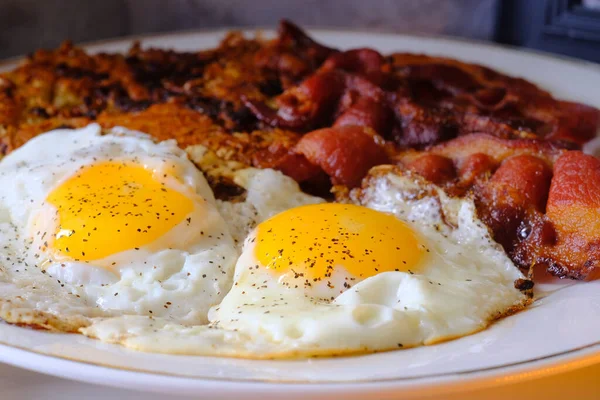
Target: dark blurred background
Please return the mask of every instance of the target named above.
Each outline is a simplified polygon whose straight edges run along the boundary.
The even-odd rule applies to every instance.
[[[144,33],[222,27],[276,26],[279,19],[286,17],[304,26],[336,27],[369,29],[405,33],[422,33],[455,36],[510,44],[554,52],[600,62],[600,0],[278,0],[101,0],[97,1],[75,0],[0,0],[0,58],[24,54],[41,47],[54,47],[67,38],[80,42]]]

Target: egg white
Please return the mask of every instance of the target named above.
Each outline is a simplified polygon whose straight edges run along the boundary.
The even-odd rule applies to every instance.
[[[84,334],[142,351],[257,358],[335,355],[390,350],[430,344],[470,334],[483,329],[496,319],[521,309],[530,302],[530,293],[515,288],[515,281],[525,278],[490,235],[489,231],[478,219],[472,199],[452,199],[436,186],[387,166],[374,169],[362,188],[351,193],[348,201],[393,215],[407,223],[419,236],[430,250],[415,271],[381,273],[363,280],[339,294],[339,286],[324,295],[326,288],[308,289],[302,285],[281,286],[279,279],[261,265],[254,253],[255,242],[251,233],[237,263],[233,287],[218,306],[213,307],[209,314],[210,326],[186,327],[176,324],[133,317],[126,317],[100,321],[83,330]],[[342,266],[336,266],[336,273],[343,277],[346,273]],[[330,302],[322,299],[329,294],[335,297]]]
[[[244,202],[234,202],[217,200],[217,206],[222,216],[226,219],[233,237],[240,249],[251,230],[261,222],[266,220],[274,215],[292,208],[304,205],[324,203],[324,199],[306,194],[302,192],[297,182],[278,171],[271,169],[264,169],[246,168],[235,172],[233,177],[234,183],[246,190],[246,197]]]
[[[146,135],[119,128],[104,132],[95,124],[83,129],[56,131],[38,136],[0,162],[0,254],[0,318],[10,322],[30,324],[63,331],[79,331],[88,336],[143,351],[256,358],[333,355],[389,350],[434,343],[482,330],[495,319],[523,308],[530,300],[529,293],[515,289],[515,280],[525,279],[478,219],[472,200],[449,198],[441,189],[391,167],[376,167],[361,187],[344,200],[393,215],[409,224],[430,250],[415,271],[382,273],[365,279],[342,291],[339,284],[352,276],[339,264],[332,277],[334,290],[322,284],[311,288],[282,286],[278,278],[262,266],[254,254],[253,229],[259,223],[280,212],[302,205],[321,203],[325,200],[304,194],[293,180],[273,170],[246,169],[235,172],[235,182],[246,189],[245,201],[232,202],[215,200],[205,179],[173,141],[155,143]],[[38,267],[39,257],[30,252],[32,221],[39,220],[48,193],[75,173],[79,167],[106,159],[131,160],[158,170],[165,160],[176,166],[177,179],[167,184],[180,191],[190,190],[202,200],[208,212],[201,228],[189,229],[181,225],[168,234],[187,239],[176,249],[165,248],[159,241],[149,248],[112,255],[106,262],[119,264],[112,274],[101,262],[84,264],[73,261],[48,266],[44,272]],[[196,235],[199,229],[206,233],[201,239]],[[238,260],[240,243],[245,247]]]
[[[173,141],[156,143],[147,135],[120,128],[104,131],[96,123],[82,129],[54,131],[38,136],[0,161],[0,245],[4,248],[0,257],[0,317],[11,322],[27,322],[62,330],[74,330],[89,323],[89,318],[115,316],[126,314],[153,316],[188,324],[206,323],[208,309],[219,302],[230,287],[235,262],[239,254],[226,223],[217,210],[213,193],[203,176]],[[194,199],[195,209],[189,216],[194,223],[180,223],[154,242],[140,248],[120,252],[103,259],[86,263],[69,260],[54,261],[50,255],[39,252],[31,233],[43,226],[52,212],[45,200],[51,191],[77,172],[79,168],[107,160],[131,162],[161,173],[167,164],[171,170],[166,175],[166,186]]]

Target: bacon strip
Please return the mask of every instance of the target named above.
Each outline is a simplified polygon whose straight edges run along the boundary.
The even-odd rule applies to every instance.
[[[357,126],[342,126],[344,127],[328,128],[314,131],[307,134],[296,145],[295,151],[303,155],[312,163],[318,166],[330,176],[334,185],[344,185],[351,188],[359,185],[362,179],[371,167],[388,162],[388,158],[384,149],[378,142],[379,138],[367,129]]]
[[[332,70],[337,69],[352,73],[364,77],[373,83],[379,86],[384,85],[388,78],[386,62],[383,56],[378,52],[372,49],[364,48],[360,48],[334,54],[327,59],[322,66],[320,70]]]
[[[550,188],[547,209],[547,216],[557,231],[557,243],[547,261],[549,265],[550,272],[556,275],[588,280],[600,277],[600,160],[596,158],[577,151],[571,151],[562,155],[555,164],[554,171],[555,175]]]
[[[417,158],[408,165],[408,169],[417,173],[433,183],[438,184],[443,184],[456,178],[456,171],[452,160],[446,157],[434,154],[426,154]]]

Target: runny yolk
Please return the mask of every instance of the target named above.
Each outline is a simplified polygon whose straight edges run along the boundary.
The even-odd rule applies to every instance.
[[[155,179],[152,171],[134,163],[104,162],[84,167],[48,195],[47,201],[56,208],[57,226],[54,238],[49,245],[57,257],[85,261],[97,260],[126,250],[137,249],[156,240],[184,220],[194,207],[193,201],[179,192],[169,188]]]
[[[403,271],[408,272],[418,264],[425,250],[412,230],[408,225],[391,215],[376,211],[362,206],[331,203],[298,207],[276,215],[258,226],[255,239],[255,254],[260,264],[280,275],[290,272],[311,282],[316,282],[329,277],[336,268],[341,266],[349,273],[360,280],[382,272],[395,271]]]

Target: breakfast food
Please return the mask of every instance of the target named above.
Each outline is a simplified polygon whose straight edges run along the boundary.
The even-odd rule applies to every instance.
[[[439,342],[482,330],[494,320],[520,310],[530,303],[535,272],[545,270],[559,277],[594,279],[600,275],[598,191],[600,187],[600,160],[580,150],[596,137],[600,113],[596,108],[557,99],[528,82],[483,67],[442,58],[401,53],[384,56],[371,49],[337,50],[318,44],[291,23],[283,21],[276,39],[248,38],[231,32],[217,49],[186,53],[133,46],[128,54],[89,54],[67,43],[55,51],[37,51],[15,70],[0,75],[0,247],[0,318],[8,322],[59,331],[74,332],[143,351],[259,358],[336,355],[397,349]]]
[[[0,183],[4,189],[0,197],[2,220],[3,267],[0,316],[7,321],[37,324],[58,329],[77,330],[88,317],[118,315],[122,313],[149,314],[184,323],[205,323],[209,307],[219,302],[229,288],[238,251],[222,216],[217,210],[212,192],[203,176],[173,142],[154,143],[147,136],[121,129],[102,134],[99,125],[91,125],[80,130],[56,131],[39,136],[5,158],[0,165]]]
[[[475,192],[478,212],[515,263],[526,270],[534,265],[562,278],[593,279],[598,273],[595,243],[600,234],[593,225],[588,233],[572,225],[571,210],[595,214],[598,208],[591,195],[585,205],[549,193],[567,193],[578,187],[582,176],[597,173],[594,160],[578,151],[597,134],[599,113],[594,107],[555,99],[547,92],[522,79],[507,76],[485,67],[438,57],[401,53],[384,56],[371,49],[338,50],[316,43],[296,26],[284,20],[275,39],[245,38],[239,33],[230,33],[216,49],[182,53],[169,50],[144,49],[136,43],[127,54],[89,54],[67,43],[55,51],[37,50],[21,67],[0,76],[0,151],[9,153],[37,134],[59,127],[80,127],[94,121],[106,128],[121,126],[150,134],[160,140],[175,138],[181,148],[191,149],[200,144],[215,153],[218,158],[248,167],[277,169],[297,180],[305,191],[327,197],[332,184],[337,192],[357,187],[371,166],[390,163],[411,170],[460,197]],[[553,179],[555,163],[562,154],[569,152],[570,167],[587,169]],[[216,177],[215,196],[219,198],[239,193],[238,187]]]
[[[155,143],[148,135],[123,129],[102,130],[96,123],[78,130],[56,130],[37,137],[3,159],[0,165],[0,183],[4,189],[0,197],[0,241],[3,247],[0,280],[0,317],[6,321],[62,331],[75,332],[96,317],[106,318],[123,315],[144,315],[190,325],[207,323],[208,308],[219,303],[230,288],[239,247],[230,230],[242,241],[248,231],[261,221],[280,211],[302,204],[312,204],[323,200],[301,193],[295,182],[276,171],[242,170],[234,174],[233,180],[247,187],[247,200],[234,203],[214,200],[213,192],[202,174],[173,141]]]
[[[274,358],[296,356],[321,356],[380,351],[434,343],[469,334],[485,328],[493,320],[521,309],[530,301],[531,286],[506,255],[500,246],[492,240],[486,227],[479,221],[472,201],[450,198],[440,189],[414,176],[406,176],[392,167],[382,167],[373,171],[366,186],[352,195],[348,203],[326,203],[293,208],[262,222],[247,238],[242,255],[237,262],[233,286],[221,303],[211,309],[209,326],[190,327],[133,317],[103,320],[83,330],[84,334],[144,351],[260,358]]]

